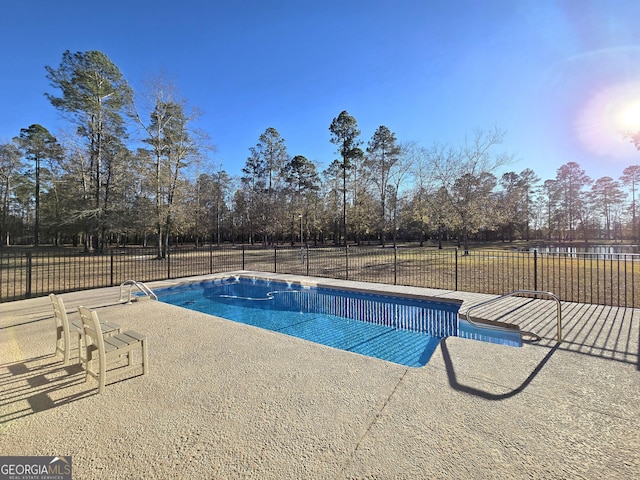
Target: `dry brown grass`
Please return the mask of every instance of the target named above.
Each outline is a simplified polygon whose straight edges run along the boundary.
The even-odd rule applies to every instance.
[[[303,251],[300,247],[257,248],[207,247],[174,250],[167,259],[157,259],[154,249],[114,250],[104,254],[69,252],[40,252],[11,254],[0,251],[0,301],[4,301],[59,292],[118,285],[128,279],[147,281],[223,272],[243,269],[455,290],[483,293],[500,294],[516,290],[538,290],[551,291],[566,301],[633,307],[640,307],[640,292],[635,285],[640,277],[640,261],[632,255],[609,258],[568,255],[533,255],[527,252],[496,250],[471,250],[467,256],[453,249],[349,247],[348,251],[341,247],[318,247]]]

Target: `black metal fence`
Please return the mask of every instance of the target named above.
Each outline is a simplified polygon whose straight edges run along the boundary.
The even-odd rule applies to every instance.
[[[387,248],[355,246],[343,247],[281,247],[217,246],[172,249],[164,259],[158,259],[155,248],[115,248],[99,254],[67,250],[60,251],[0,249],[0,302],[9,301],[63,292],[118,285],[129,279],[145,282],[238,270],[250,270],[322,277],[493,294],[501,294],[516,290],[539,290],[552,292],[565,301],[640,308],[640,292],[635,281],[640,278],[640,255],[607,253],[541,253],[534,251],[474,250],[464,253],[457,249],[442,249],[410,247]]]

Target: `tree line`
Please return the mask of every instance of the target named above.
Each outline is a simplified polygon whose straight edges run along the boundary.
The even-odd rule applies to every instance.
[[[239,176],[230,175],[207,157],[212,148],[206,135],[192,127],[200,114],[183,100],[172,85],[160,79],[148,83],[138,99],[117,66],[102,51],[66,52],[58,68],[45,67],[53,92],[45,95],[71,126],[57,138],[39,123],[24,127],[10,143],[0,144],[0,245],[23,244],[84,245],[86,250],[99,250],[109,245],[148,244],[156,245],[159,258],[164,256],[171,241],[252,243],[357,243],[438,242],[456,239],[467,248],[469,240],[533,240],[564,241],[637,240],[636,191],[640,176],[640,165],[627,166],[617,180],[608,176],[592,180],[576,161],[560,166],[555,178],[542,181],[531,168],[500,174],[514,159],[500,150],[505,133],[497,128],[475,131],[459,145],[423,147],[411,141],[401,142],[386,125],[379,126],[365,145],[356,119],[344,110],[328,124],[328,141],[336,146],[336,158],[324,168],[300,154],[290,155],[285,140],[273,126],[265,129],[249,152]]]

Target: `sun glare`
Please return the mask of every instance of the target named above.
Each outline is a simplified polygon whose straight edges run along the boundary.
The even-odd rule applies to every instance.
[[[621,130],[624,131],[636,132],[640,131],[640,100],[636,100],[623,107],[620,112],[618,118],[618,122]]]
[[[619,84],[600,90],[587,99],[583,108],[577,115],[574,126],[576,137],[587,151],[593,154],[618,157],[622,160],[632,154],[637,156],[637,152],[624,135],[628,133],[634,133],[640,131],[640,83]]]

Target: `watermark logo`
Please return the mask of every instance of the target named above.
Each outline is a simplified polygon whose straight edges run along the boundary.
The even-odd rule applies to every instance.
[[[72,480],[72,456],[0,456],[0,480]]]

